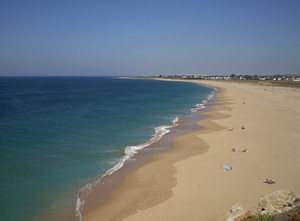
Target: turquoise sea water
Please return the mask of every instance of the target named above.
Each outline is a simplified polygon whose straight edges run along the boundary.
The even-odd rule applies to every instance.
[[[190,114],[192,109],[209,97],[214,89],[190,83],[148,80],[124,79],[108,77],[4,77],[0,79],[0,203],[0,220],[13,221],[46,220],[74,220],[75,207],[79,191],[86,185],[99,179],[111,168],[115,166],[124,154],[125,147],[136,146],[152,139],[156,134],[155,128],[170,125],[178,117]]]

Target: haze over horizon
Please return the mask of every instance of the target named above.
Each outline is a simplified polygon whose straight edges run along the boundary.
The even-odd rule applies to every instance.
[[[9,1],[5,0],[0,2],[0,42],[0,76],[116,76],[192,74],[221,75],[239,74],[260,75],[291,74],[300,74],[300,0],[281,1],[277,0],[216,1],[155,1],[68,1]]]

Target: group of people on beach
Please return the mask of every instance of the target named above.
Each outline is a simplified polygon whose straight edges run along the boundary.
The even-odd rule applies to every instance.
[[[270,179],[266,179],[260,182],[264,183],[269,184],[269,185],[274,184],[276,183],[272,180]],[[249,151],[246,148],[243,150],[238,151],[234,148],[232,148],[231,152],[240,152],[245,153]],[[221,167],[222,169],[231,170],[232,170],[232,168],[229,164],[225,164],[225,165]],[[245,126],[241,126],[241,130],[245,130]],[[233,131],[233,128],[229,128],[231,129],[228,129],[228,131]],[[245,102],[242,103],[245,104]],[[231,109],[228,110],[231,111]]]
[[[241,129],[243,130],[247,129],[243,126],[241,126]],[[233,128],[229,128],[231,129],[228,129],[228,131],[233,131]]]
[[[231,152],[241,152],[244,153],[249,151],[246,149],[239,151],[238,151],[234,148],[232,148]]]
[[[249,151],[246,149],[239,151],[238,151],[234,148],[232,148],[231,152],[241,152],[244,153]],[[245,130],[245,127],[243,126],[240,127],[242,128],[240,129]],[[229,128],[231,129],[228,129],[228,131],[233,131],[233,128]]]

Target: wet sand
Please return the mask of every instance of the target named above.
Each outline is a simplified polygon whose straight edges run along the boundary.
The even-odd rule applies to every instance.
[[[148,162],[122,178],[118,186],[108,197],[105,203],[88,211],[83,217],[83,221],[97,220],[220,220],[234,204],[240,203],[245,207],[251,207],[256,206],[260,197],[276,190],[286,188],[300,194],[300,134],[300,102],[299,89],[234,83],[204,81],[202,83],[223,89],[217,96],[216,105],[211,105],[210,110],[204,114],[205,118],[198,122],[200,128],[175,137],[170,150],[151,156]],[[277,184],[269,185],[260,182],[265,178],[273,179]],[[227,163],[233,167],[233,171],[227,171],[219,167]],[[248,149],[247,154],[238,151],[244,149]],[[230,152],[234,147],[238,152]],[[246,129],[241,129],[242,125]]]
[[[89,213],[106,205],[112,197],[111,194],[115,192],[117,188],[122,187],[120,186],[126,176],[131,173],[147,163],[152,160],[154,155],[167,151],[169,152],[172,146],[173,141],[174,137],[181,135],[193,130],[199,129],[199,125],[196,123],[204,117],[199,114],[205,112],[213,103],[211,100],[210,104],[206,105],[205,109],[201,109],[194,113],[189,114],[188,116],[180,117],[178,121],[176,126],[169,128],[170,132],[164,135],[162,138],[143,149],[139,150],[130,160],[134,161],[126,161],[123,167],[116,171],[112,174],[104,178],[99,182],[95,183],[92,188],[92,193],[87,188],[87,193],[81,193],[81,200],[84,200],[84,206],[82,212],[84,219],[85,220]],[[105,212],[105,216],[101,215],[103,220],[110,219],[112,218]],[[127,193],[121,191],[121,197]],[[111,212],[114,216],[115,211]],[[133,199],[127,198],[131,201]],[[206,147],[200,147],[203,149]],[[189,155],[189,152],[185,153]]]

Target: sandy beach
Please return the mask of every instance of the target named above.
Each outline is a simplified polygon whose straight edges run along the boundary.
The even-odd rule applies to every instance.
[[[257,205],[260,197],[276,190],[288,189],[300,195],[300,90],[297,88],[281,87],[255,84],[205,81],[201,81],[200,83],[216,87],[222,91],[217,94],[215,101],[211,102],[209,111],[204,113],[205,118],[198,122],[200,128],[174,138],[172,148],[168,151],[157,154],[146,164],[126,176],[117,189],[112,192],[105,203],[83,216],[83,221],[121,220],[132,221],[149,220],[154,221],[165,220],[220,220],[234,204],[239,203],[247,209]],[[260,182],[266,178],[274,180],[277,184],[269,185]],[[225,164],[229,164],[233,167],[231,172],[220,168]],[[231,152],[233,147],[237,152]],[[241,152],[245,148],[247,152]]]

